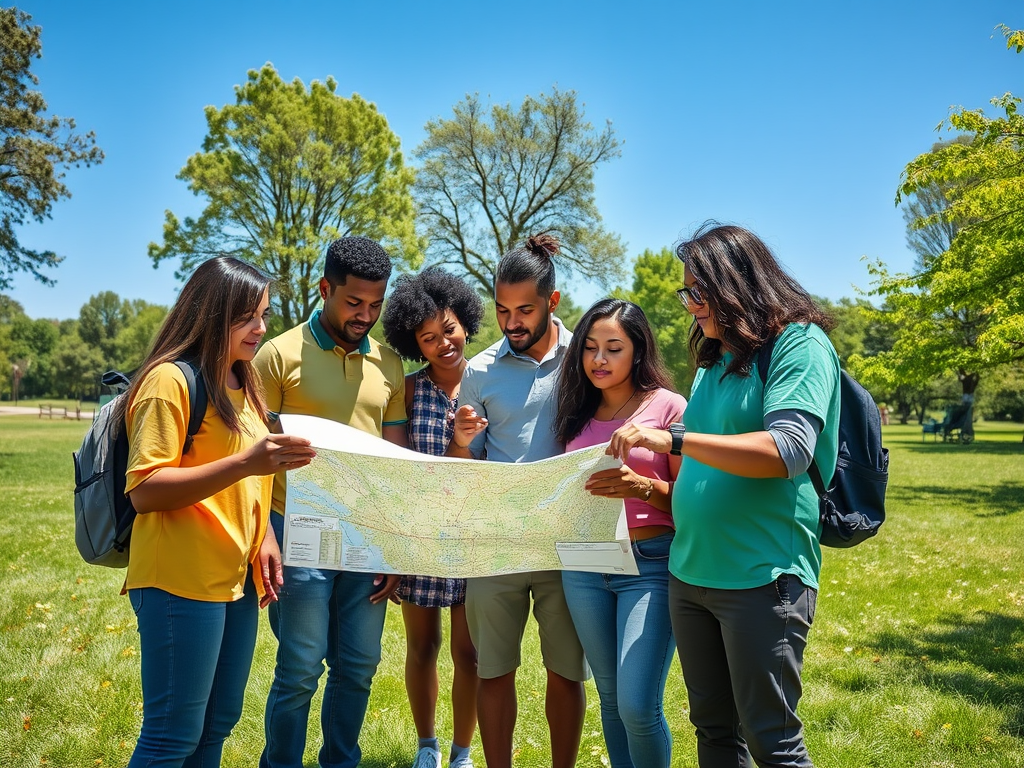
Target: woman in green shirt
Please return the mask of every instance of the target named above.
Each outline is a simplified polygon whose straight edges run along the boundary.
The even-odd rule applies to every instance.
[[[815,610],[820,563],[818,499],[806,471],[813,459],[827,481],[836,465],[839,404],[839,360],[825,332],[834,325],[799,284],[783,270],[768,247],[754,234],[739,227],[711,224],[676,249],[684,265],[684,285],[677,293],[694,320],[688,343],[698,368],[683,422],[664,431],[626,425],[611,437],[611,451],[622,458],[634,445],[683,456],[672,500],[676,531],[670,554],[669,602],[673,628],[689,696],[691,721],[696,729],[700,768],[748,765],[811,767],[796,709],[800,696],[803,651]],[[757,371],[757,350],[771,338],[777,338],[764,385]]]

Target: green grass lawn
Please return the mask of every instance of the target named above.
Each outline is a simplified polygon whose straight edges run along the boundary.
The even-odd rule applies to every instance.
[[[978,424],[972,446],[922,442],[919,426],[886,427],[886,441],[892,451],[889,520],[877,539],[851,550],[826,550],[818,610],[807,653],[802,714],[812,757],[819,768],[908,767],[1024,767],[1024,454],[1021,425]],[[77,447],[88,423],[20,417],[0,417],[0,596],[0,766],[124,766],[130,756],[141,720],[138,637],[128,600],[118,595],[124,572],[89,566],[80,560],[73,542],[71,451]],[[404,642],[399,610],[391,605],[384,640],[384,654],[363,732],[364,767],[407,766],[415,753],[415,735],[402,684]],[[530,627],[519,677],[520,713],[516,736],[517,766],[549,766],[541,668],[535,630]],[[264,617],[243,717],[225,749],[224,766],[254,766],[262,746],[262,715],[276,647]],[[686,696],[677,666],[669,677],[666,705],[675,740],[674,766],[696,766],[694,739],[686,717]],[[588,685],[589,705],[579,766],[606,765],[594,688]],[[451,727],[443,681],[450,681],[450,661],[443,658],[439,735],[446,741]],[[316,766],[318,718],[312,718],[306,764]],[[484,765],[477,740],[477,765]]]

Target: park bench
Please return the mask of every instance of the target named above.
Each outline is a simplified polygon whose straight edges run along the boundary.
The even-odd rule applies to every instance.
[[[59,418],[82,420],[82,415],[80,403],[73,410],[63,406],[56,406],[48,404],[39,404],[39,418],[46,416],[51,419],[55,416]]]
[[[933,437],[933,442],[938,440],[939,437],[943,435],[943,422],[938,421],[933,418],[927,418],[922,423],[922,440],[924,440],[926,435],[931,434]]]

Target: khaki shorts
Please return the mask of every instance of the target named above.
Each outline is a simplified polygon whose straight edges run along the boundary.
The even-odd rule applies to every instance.
[[[515,670],[521,665],[521,644],[529,614],[532,593],[534,615],[538,623],[542,656],[546,668],[567,679],[580,682],[590,679],[590,672],[565,600],[560,571],[541,571],[470,579],[467,584],[466,607],[470,634],[478,653],[478,677],[485,679],[498,678]]]

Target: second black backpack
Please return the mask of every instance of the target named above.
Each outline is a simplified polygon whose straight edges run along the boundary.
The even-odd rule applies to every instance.
[[[852,547],[875,535],[885,519],[885,496],[888,477],[888,450],[882,446],[880,412],[868,392],[846,371],[840,371],[840,413],[838,429],[838,458],[831,486],[826,488],[816,463],[812,461],[807,471],[818,495],[821,526],[820,544],[832,547]],[[776,341],[773,337],[758,352],[757,365],[762,384],[767,385],[767,372]]]
[[[128,436],[123,416],[116,419],[117,405],[131,381],[123,374],[112,370],[103,376],[103,384],[122,392],[99,410],[84,438],[80,450],[73,454],[76,486],[74,492],[76,546],[83,558],[89,563],[113,567],[127,567],[131,532],[136,513],[125,491],[129,452]],[[193,437],[199,430],[206,412],[208,399],[204,381],[200,372],[187,362],[177,361],[177,365],[185,377],[189,396],[189,419],[183,453],[190,449]]]

